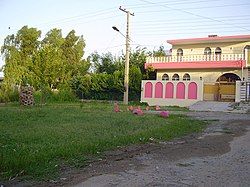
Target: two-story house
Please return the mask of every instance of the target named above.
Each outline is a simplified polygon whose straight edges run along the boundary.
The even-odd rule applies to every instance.
[[[168,104],[173,105],[178,105],[179,102],[185,102],[188,100],[192,100],[184,104],[179,105],[187,106],[195,102],[195,100],[210,100],[221,101],[226,100],[235,101],[237,93],[236,81],[250,81],[250,49],[250,35],[223,36],[209,35],[208,37],[202,38],[192,38],[186,39],[168,40],[167,42],[172,45],[171,54],[164,57],[148,57],[145,64],[145,68],[151,67],[155,69],[157,73],[157,80],[150,83],[144,81],[142,85],[142,101],[151,103],[151,105],[157,104],[164,105]]]

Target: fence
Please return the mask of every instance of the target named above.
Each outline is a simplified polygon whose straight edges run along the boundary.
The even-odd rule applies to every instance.
[[[186,107],[191,105],[198,101],[204,100],[203,99],[203,81],[172,81],[144,80],[143,82],[142,80],[141,102],[146,102],[150,105],[152,106],[156,105],[163,106],[177,106]]]
[[[235,102],[246,101],[250,101],[250,82],[236,81],[236,97]]]

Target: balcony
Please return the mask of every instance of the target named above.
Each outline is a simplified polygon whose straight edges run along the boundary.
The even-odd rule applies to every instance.
[[[240,53],[241,54],[215,54],[207,55],[201,54],[193,55],[195,54],[190,55],[186,55],[180,56],[174,55],[162,57],[147,57],[145,65],[145,69],[146,68],[150,66],[154,68],[155,69],[190,69],[219,68],[241,68],[246,66],[246,62],[244,59],[244,54]]]

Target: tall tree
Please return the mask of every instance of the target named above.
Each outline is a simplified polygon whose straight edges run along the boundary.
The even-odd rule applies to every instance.
[[[14,85],[26,84],[29,83],[30,85],[32,78],[32,73],[30,73],[30,68],[32,65],[33,56],[38,50],[39,44],[40,44],[39,40],[38,40],[41,34],[41,31],[40,31],[35,28],[29,28],[25,26],[18,31],[16,35],[10,35],[6,37],[4,41],[4,45],[1,48],[1,53],[4,57],[5,59],[4,72],[5,75],[4,82],[5,87],[9,87],[9,88]]]
[[[25,26],[19,30],[16,35],[10,35],[5,38],[4,44],[1,48],[1,53],[5,59],[4,73],[5,77],[3,85],[10,90],[12,89],[13,85],[29,84],[40,90],[46,90],[48,89],[62,87],[70,87],[70,83],[74,76],[79,75],[85,75],[89,69],[90,63],[83,59],[85,43],[82,36],[76,36],[74,30],[70,31],[68,35],[64,38],[62,37],[62,33],[60,29],[53,29],[48,32],[43,40],[39,41],[41,32],[35,28],[29,28]]]

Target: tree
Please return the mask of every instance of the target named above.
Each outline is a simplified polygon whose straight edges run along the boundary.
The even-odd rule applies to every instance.
[[[5,90],[11,90],[13,86],[22,84],[26,85],[28,84],[34,86],[35,89],[43,92],[52,88],[70,88],[70,83],[74,76],[82,75],[82,76],[86,74],[90,66],[89,62],[83,59],[85,43],[82,36],[76,36],[74,30],[70,31],[64,39],[60,29],[52,29],[45,35],[44,39],[40,41],[41,32],[35,28],[29,28],[25,26],[19,30],[16,35],[10,35],[5,38],[4,44],[1,48],[1,53],[5,59],[4,73],[5,75],[4,84]]]
[[[89,57],[89,59],[92,63],[94,72],[97,73],[103,73],[112,74],[116,71],[118,70],[122,70],[123,68],[123,64],[124,64],[121,60],[121,58],[116,58],[110,53],[106,53],[101,55],[96,52],[93,52]]]
[[[4,41],[4,45],[1,48],[1,53],[4,57],[5,61],[4,70],[4,74],[5,76],[3,84],[3,89],[5,93],[7,98],[8,93],[11,92],[16,85],[31,84],[33,79],[33,75],[30,71],[32,64],[33,56],[37,51],[40,43],[38,39],[40,38],[41,32],[35,28],[29,28],[25,26],[18,31],[16,35],[12,34],[7,36]]]
[[[158,57],[166,56],[166,53],[164,49],[164,46],[160,46],[158,50],[157,51],[153,51],[153,56]]]
[[[141,89],[141,85],[142,75],[140,68],[138,66],[132,65],[130,68],[129,83],[130,99],[132,98],[137,100],[138,99],[140,98]]]

